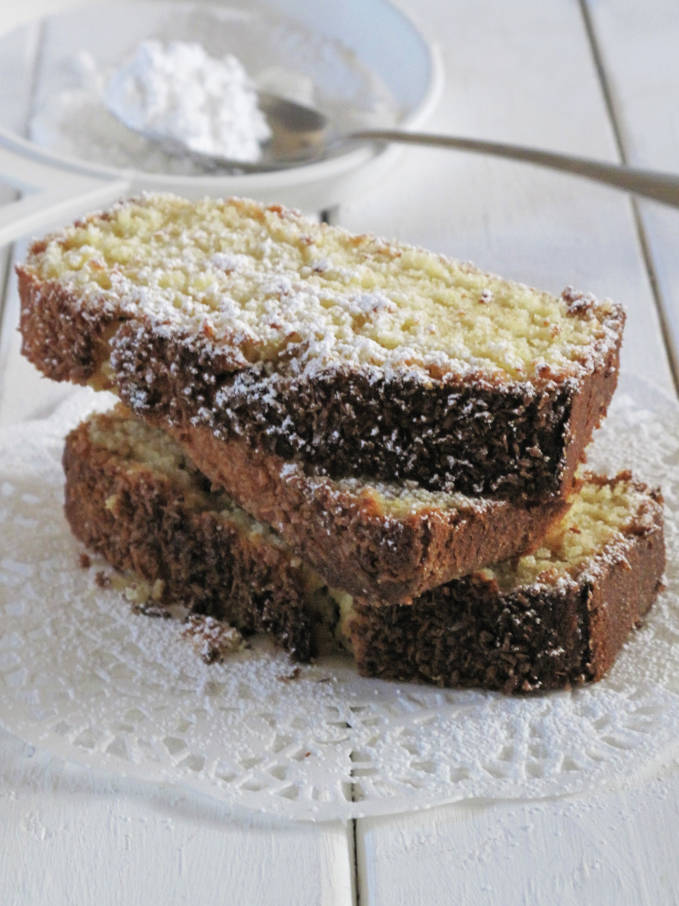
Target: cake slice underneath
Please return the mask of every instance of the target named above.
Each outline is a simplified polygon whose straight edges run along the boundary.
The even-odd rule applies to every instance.
[[[152,585],[152,596],[160,603],[180,602],[192,609],[230,622],[245,632],[265,632],[300,660],[307,660],[329,641],[352,652],[361,673],[398,679],[414,679],[449,686],[479,686],[508,692],[546,690],[598,679],[609,669],[626,637],[649,608],[660,586],[665,561],[661,497],[623,472],[613,479],[585,476],[568,514],[552,528],[536,552],[452,581],[422,595],[411,604],[377,606],[340,589],[328,588],[318,574],[292,553],[269,527],[253,519],[222,493],[215,493],[173,440],[118,410],[90,418],[68,435],[64,456],[66,476],[66,514],[75,535],[120,570],[130,570]]]

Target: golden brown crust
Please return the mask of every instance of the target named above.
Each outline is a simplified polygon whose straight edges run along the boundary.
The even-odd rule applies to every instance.
[[[17,270],[21,302],[20,329],[22,336],[22,353],[49,378],[60,381],[66,380],[82,384],[89,382],[99,386],[99,372],[108,355],[107,335],[113,332],[120,322],[103,307],[95,318],[79,305],[71,292],[56,282],[42,282],[25,269],[18,266]]]
[[[443,686],[479,686],[509,693],[542,691],[569,687],[600,679],[611,667],[625,640],[647,612],[660,590],[665,561],[662,508],[654,506],[642,534],[631,531],[612,553],[604,551],[594,562],[592,572],[583,573],[576,581],[549,586],[528,586],[504,593],[480,575],[462,578],[424,595],[411,607],[372,608],[368,602],[357,602],[349,631],[359,673],[382,678],[433,683]]]
[[[590,583],[586,595],[589,647],[585,668],[588,679],[598,680],[609,670],[631,629],[638,625],[662,587],[661,579],[665,566],[665,550],[662,526],[662,496],[656,491],[651,493],[634,524],[629,529],[627,546],[613,555],[602,574]]]
[[[302,463],[336,478],[356,475],[397,482],[413,480],[432,490],[453,489],[467,494],[536,502],[568,496],[573,486],[574,473],[593,432],[605,414],[616,385],[624,314],[616,309],[608,325],[617,338],[582,376],[532,382],[490,380],[474,374],[423,380],[415,376],[336,367],[310,377],[291,377],[254,366],[246,372],[234,373],[209,343],[157,331],[153,325],[124,324],[113,339],[111,358],[116,391],[137,415],[161,419],[182,429],[204,426],[220,438],[239,436],[250,445]]]
[[[483,565],[530,549],[564,508],[563,497],[541,498],[539,490],[545,483],[535,482],[528,497],[538,496],[539,506],[525,501],[526,494],[509,495],[510,500],[461,514],[432,512],[390,522],[369,513],[364,506],[319,484],[311,494],[303,481],[283,481],[280,476],[284,460],[264,445],[253,446],[241,436],[196,423],[196,408],[207,409],[209,387],[195,398],[185,392],[195,381],[194,371],[213,378],[220,365],[213,360],[204,361],[195,343],[182,343],[175,337],[176,350],[163,356],[157,350],[138,378],[144,384],[145,404],[135,408],[182,440],[189,454],[212,480],[225,488],[245,509],[276,527],[290,545],[322,573],[325,579],[356,594],[392,603],[406,601],[428,589]],[[110,344],[115,345],[130,327],[102,312],[100,320],[90,320],[59,285],[41,284],[27,272],[19,268],[25,354],[52,378],[107,385],[139,400],[138,386],[133,392],[123,373],[104,374]],[[555,437],[567,438],[567,467],[561,478],[561,491],[571,487],[583,444],[603,415],[617,378],[617,348],[590,379],[558,388],[561,402],[549,397],[557,388],[545,392],[547,396],[528,401],[522,410],[533,426],[527,433],[537,451],[540,443],[531,432],[557,421]],[[467,386],[460,407],[468,409],[475,399],[487,416],[494,391]],[[514,446],[503,448],[503,456],[486,448],[486,461],[502,472],[517,452]],[[353,410],[380,403],[368,387],[354,387]],[[511,395],[494,415],[507,423],[521,407]],[[493,431],[497,423],[474,412],[466,421],[472,435],[480,423]],[[478,490],[478,463],[462,482]],[[483,437],[468,437],[462,431],[465,449],[471,444],[483,448]],[[519,460],[525,482],[531,473],[530,463]],[[561,455],[552,450],[543,460],[551,466]],[[347,439],[343,459],[353,452],[352,442]],[[440,421],[444,416],[434,406],[431,417]],[[545,438],[537,456],[543,458]],[[155,337],[154,350],[163,338]],[[495,393],[496,406],[503,395]]]

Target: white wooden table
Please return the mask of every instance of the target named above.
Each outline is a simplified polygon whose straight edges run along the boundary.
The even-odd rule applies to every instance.
[[[321,826],[294,824],[233,812],[198,795],[140,785],[61,762],[0,730],[0,904],[78,904],[319,904],[600,904],[663,906],[679,902],[679,872],[675,841],[679,826],[679,764],[674,762],[630,782],[623,790],[601,790],[595,795],[540,801],[472,802],[409,815]],[[672,170],[679,169],[679,8],[675,0],[550,0],[477,0],[402,0],[402,5],[442,49],[447,82],[430,128],[511,141]],[[573,179],[489,159],[414,149],[404,152],[399,165],[368,197],[339,208],[337,219],[349,228],[404,238],[556,292],[569,283],[625,302],[629,315],[622,366],[676,394],[679,357],[679,213]],[[0,251],[0,425],[46,413],[66,388],[43,381],[19,356],[16,291],[10,267],[18,249]],[[39,48],[36,29],[28,29],[11,56],[0,60],[0,105],[22,131],[30,108],[34,67]],[[3,0],[1,14],[18,22],[57,5],[56,0]]]

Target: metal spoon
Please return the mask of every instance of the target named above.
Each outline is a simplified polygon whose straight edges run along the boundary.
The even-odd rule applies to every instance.
[[[521,161],[581,176],[674,206],[679,206],[679,175],[642,169],[511,144],[436,134],[412,132],[394,129],[363,129],[342,134],[334,133],[327,117],[317,110],[266,92],[258,92],[258,103],[270,126],[273,137],[263,145],[260,159],[255,162],[244,162],[193,150],[175,140],[170,143],[153,133],[141,132],[145,137],[155,142],[161,142],[168,152],[186,155],[207,169],[225,169],[254,173],[286,169],[320,161],[337,155],[358,143],[375,142],[413,144],[475,152]]]

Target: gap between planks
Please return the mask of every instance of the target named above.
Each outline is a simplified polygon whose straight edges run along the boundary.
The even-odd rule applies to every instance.
[[[361,902],[359,871],[358,858],[358,818],[350,819],[351,827],[348,836],[349,846],[352,851],[349,852],[349,862],[351,869],[352,897],[352,906],[360,906]],[[330,208],[322,210],[319,215],[321,222],[329,225],[336,224],[338,220],[339,210],[339,206],[334,206]],[[356,786],[353,782],[350,789],[352,801],[357,801],[357,795],[358,791]]]
[[[29,126],[33,112],[37,87],[44,33],[44,21],[40,20],[33,25],[22,28],[25,47],[22,69],[27,87],[23,112],[19,115],[11,115],[6,125],[24,137],[28,136]],[[12,346],[11,333],[14,326],[10,321],[14,316],[7,302],[10,289],[10,282],[13,276],[13,264],[16,247],[13,243],[0,248],[0,375],[4,374],[6,362]],[[22,193],[9,189],[0,191],[0,203],[10,203],[20,198]]]
[[[675,353],[670,337],[670,333],[661,292],[651,254],[648,240],[636,197],[630,194],[629,198],[641,254],[648,279],[657,314],[674,384],[675,393],[679,397],[679,353]],[[598,77],[604,102],[617,150],[620,162],[626,165],[629,163],[622,132],[620,126],[608,77],[589,8],[589,0],[578,0],[595,67]]]

